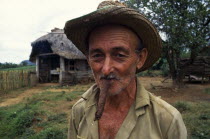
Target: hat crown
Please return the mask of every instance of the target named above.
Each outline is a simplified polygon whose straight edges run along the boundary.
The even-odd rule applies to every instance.
[[[127,5],[125,5],[125,4],[118,1],[117,1],[107,0],[109,1],[104,1],[99,4],[97,8],[98,9],[103,8],[107,6],[116,6],[127,7]]]
[[[139,36],[142,40],[144,46],[148,51],[148,55],[146,60],[142,68],[136,71],[138,72],[143,71],[147,69],[153,65],[158,59],[160,57],[161,51],[161,40],[159,35],[156,29],[152,23],[142,14],[140,13],[136,10],[130,8],[123,3],[117,1],[113,1],[109,0],[110,1],[104,1],[99,4],[96,11],[90,13],[81,17],[68,21],[65,26],[64,30],[69,40],[71,40],[79,50],[86,54],[89,47],[87,42],[87,38],[89,37],[91,31],[95,28],[99,26],[101,26],[109,24],[117,24],[125,26],[129,28]]]

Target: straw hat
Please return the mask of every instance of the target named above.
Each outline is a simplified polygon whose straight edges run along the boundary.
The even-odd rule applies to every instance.
[[[96,11],[75,19],[67,21],[64,28],[64,31],[67,36],[67,38],[73,42],[78,49],[84,53],[84,54],[88,52],[88,36],[90,33],[95,27],[104,25],[109,24],[117,24],[126,26],[134,31],[142,40],[144,47],[147,48],[148,52],[148,56],[145,63],[141,69],[137,70],[137,73],[145,70],[152,66],[159,58],[161,53],[161,40],[159,34],[156,29],[150,21],[143,15],[139,13],[135,10],[127,7],[123,4],[119,2],[115,1],[104,1],[99,4],[99,5]]]

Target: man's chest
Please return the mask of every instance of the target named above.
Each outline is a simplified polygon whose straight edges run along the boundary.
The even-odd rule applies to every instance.
[[[122,112],[124,113],[111,113],[113,114],[108,113],[104,113],[100,120],[99,121],[99,133],[100,139],[114,139],[114,137],[115,137],[123,122],[127,114],[127,112]]]
[[[95,115],[95,110],[93,109],[94,111],[88,111],[79,123],[78,132],[78,134],[77,134],[79,138],[88,139],[135,139],[140,137],[143,138],[151,138],[160,139],[162,136],[162,134],[159,129],[160,129],[159,125],[158,124],[157,119],[152,119],[154,118],[153,113],[144,112],[148,110],[143,109],[139,109],[138,112],[139,116],[137,118],[134,106],[133,105],[125,117],[124,120],[120,118],[113,113],[108,116],[106,116],[104,112],[103,115],[99,121],[93,121]],[[165,131],[163,134],[166,134]]]

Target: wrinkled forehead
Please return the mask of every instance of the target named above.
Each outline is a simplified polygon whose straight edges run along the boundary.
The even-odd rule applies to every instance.
[[[110,36],[114,34],[117,37],[122,39],[126,41],[131,41],[129,42],[135,45],[137,45],[139,41],[139,39],[137,35],[130,29],[124,26],[120,25],[109,24],[111,25],[106,25],[97,27],[92,30],[89,36],[88,40],[89,44],[94,42],[97,41],[102,38],[107,39],[117,39],[115,38],[111,38]]]

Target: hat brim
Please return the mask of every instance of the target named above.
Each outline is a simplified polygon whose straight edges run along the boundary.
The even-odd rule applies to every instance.
[[[139,13],[135,10],[125,7],[117,6],[108,6],[91,13],[75,19],[67,21],[64,28],[64,31],[67,36],[67,38],[71,40],[79,50],[85,54],[87,53],[88,49],[87,42],[88,36],[90,33],[95,27],[104,25],[109,24],[117,24],[126,26],[134,31],[142,40],[144,46],[148,51],[148,55],[146,60],[142,68],[137,70],[137,73],[145,70],[152,66],[159,58],[161,54],[161,40],[159,34],[151,22],[143,15]]]

